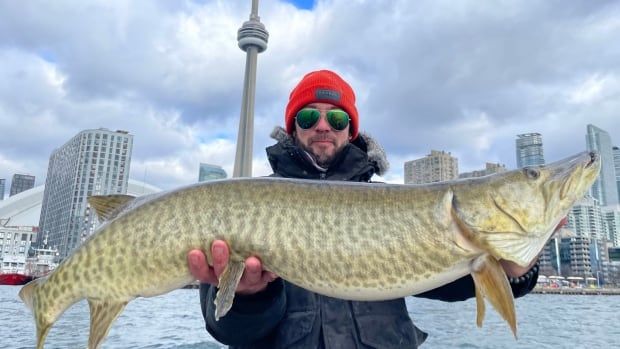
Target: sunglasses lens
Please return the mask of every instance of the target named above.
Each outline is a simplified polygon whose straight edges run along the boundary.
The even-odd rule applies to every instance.
[[[343,110],[331,110],[327,112],[327,119],[332,128],[336,130],[340,131],[345,129],[349,123],[350,119],[349,115]]]
[[[309,129],[313,127],[318,121],[320,117],[320,112],[316,109],[306,108],[299,111],[296,116],[296,120],[298,125],[303,129]]]

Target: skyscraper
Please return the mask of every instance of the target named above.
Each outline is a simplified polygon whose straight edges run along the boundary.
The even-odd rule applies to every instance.
[[[596,151],[600,154],[601,160],[601,170],[599,176],[593,185],[591,189],[592,196],[597,199],[602,206],[615,205],[619,204],[619,198],[618,187],[616,181],[616,175],[614,167],[614,158],[611,139],[609,133],[593,125],[587,125],[586,143],[588,151]]]
[[[536,166],[545,164],[543,149],[542,136],[538,133],[529,133],[527,134],[521,134],[517,135],[516,144],[516,159],[518,168],[522,168],[528,166]]]
[[[35,180],[35,176],[22,174],[14,174],[12,178],[11,186],[10,191],[10,197],[24,191],[30,189],[34,187]]]
[[[212,180],[219,179],[223,179],[227,177],[227,174],[223,168],[217,165],[208,164],[204,163],[200,163],[199,170],[199,179],[198,177],[199,182],[207,181]]]
[[[612,149],[614,161],[614,165],[616,180],[616,185],[618,194],[618,198],[620,202],[620,150],[617,146],[613,146]]]
[[[92,195],[125,194],[127,190],[133,139],[126,131],[113,131],[103,129],[86,130],[79,133],[62,146],[52,152],[49,162],[42,205],[39,227],[42,234],[48,234],[50,246],[58,247],[61,259],[65,257],[87,237],[94,229],[96,220],[87,203],[87,197]]]
[[[0,200],[2,200],[4,199],[5,187],[6,179],[0,179]]]
[[[406,162],[405,161],[404,168],[405,175],[404,182],[407,184],[419,184],[444,181],[458,178],[458,160],[456,157],[452,157],[450,153],[443,151],[431,150],[430,154],[423,158]]]

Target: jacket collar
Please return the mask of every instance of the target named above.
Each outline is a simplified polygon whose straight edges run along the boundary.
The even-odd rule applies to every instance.
[[[279,143],[267,148],[268,157],[275,174],[287,177],[310,178],[320,178],[338,180],[352,180],[361,176],[363,180],[369,180],[374,173],[381,175],[385,173],[389,167],[384,149],[372,137],[365,133],[360,133],[356,140],[348,144],[327,171],[321,171],[314,166],[306,153],[296,145],[293,138],[281,127],[275,127],[270,136]]]

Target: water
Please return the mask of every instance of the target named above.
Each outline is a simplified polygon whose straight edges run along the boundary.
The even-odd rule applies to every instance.
[[[475,301],[448,303],[408,297],[408,306],[417,326],[430,334],[422,348],[571,348],[605,348],[616,347],[620,341],[620,296],[530,295],[517,300],[518,340],[514,339],[508,327],[492,309],[487,308],[487,315],[482,330],[475,326]],[[223,348],[205,332],[196,290],[181,289],[159,297],[137,299],[129,304],[113,326],[103,346],[104,349],[119,348],[184,348]],[[9,286],[0,286],[0,348],[33,348],[35,343],[35,330],[31,315],[16,295],[21,287]],[[86,348],[89,325],[88,307],[86,302],[80,302],[68,310],[52,328],[46,342],[46,348]]]

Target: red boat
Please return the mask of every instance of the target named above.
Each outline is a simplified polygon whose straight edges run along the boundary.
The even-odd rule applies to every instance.
[[[26,275],[18,273],[2,273],[4,274],[0,274],[0,285],[23,285],[33,280],[33,277],[29,275]]]

